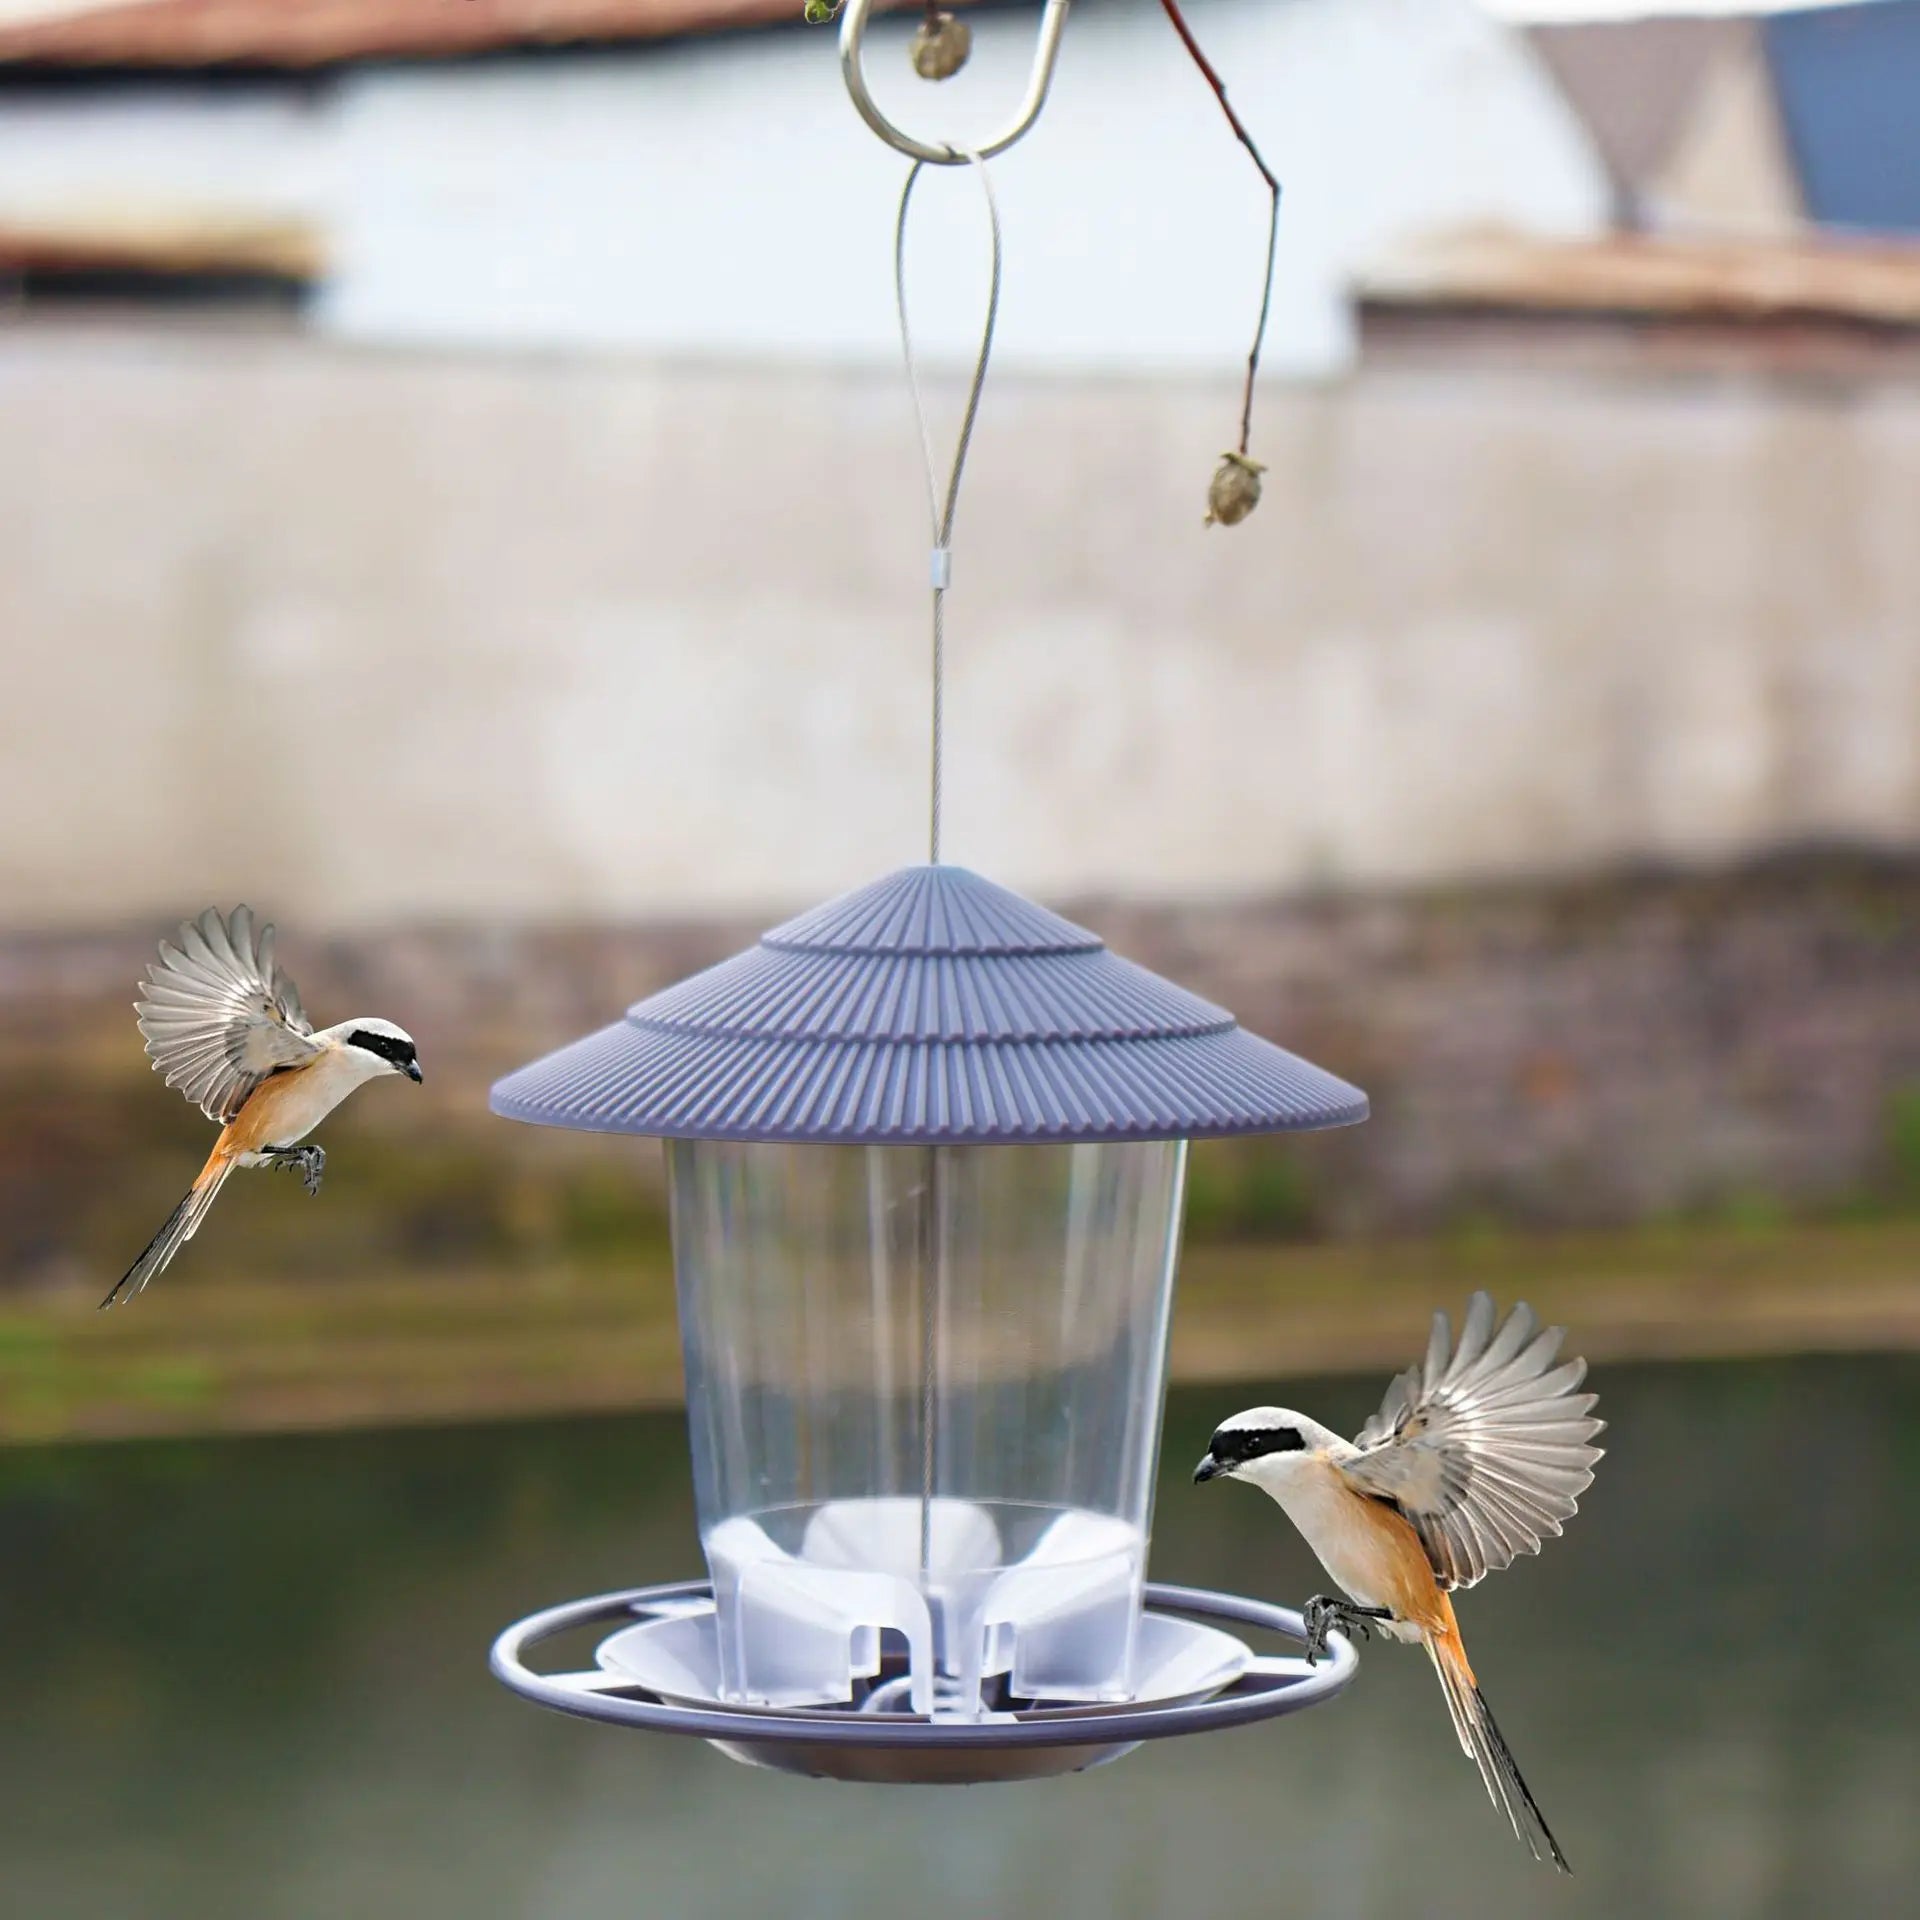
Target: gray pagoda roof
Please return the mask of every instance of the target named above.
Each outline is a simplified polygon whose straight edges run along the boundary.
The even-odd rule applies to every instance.
[[[500,1080],[491,1093],[495,1113],[563,1128],[680,1138],[847,1144],[1062,1142],[1220,1136],[1325,1128],[1363,1121],[1369,1105],[1358,1089],[1239,1027],[1227,1011],[1110,952],[1094,934],[958,866],[909,867],[770,930],[755,947],[633,1006],[623,1019]]]

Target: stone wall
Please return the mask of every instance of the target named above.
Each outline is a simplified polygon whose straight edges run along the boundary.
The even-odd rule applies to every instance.
[[[1366,1127],[1289,1143],[1212,1144],[1195,1155],[1192,1226],[1197,1235],[1302,1236],[1844,1213],[1920,1203],[1920,860],[1812,852],[1710,877],[1653,874],[1546,886],[1409,891],[1179,909],[1064,901],[1122,952],[1232,1007],[1246,1023],[1353,1079],[1374,1097]],[[238,1181],[195,1266],[320,1277],[359,1266],[539,1262],[619,1247],[662,1231],[652,1146],[514,1127],[486,1115],[485,1088],[498,1073],[617,1014],[632,999],[742,946],[758,928],[745,918],[531,932],[447,926],[324,941],[290,930],[281,946],[318,1018],[376,1010],[401,1019],[420,1039],[427,1085],[371,1087],[329,1130],[329,1188],[289,1232],[292,1183]],[[11,938],[0,944],[0,1276],[17,1283],[123,1267],[186,1184],[210,1130],[146,1072],[128,1003],[155,929]]]

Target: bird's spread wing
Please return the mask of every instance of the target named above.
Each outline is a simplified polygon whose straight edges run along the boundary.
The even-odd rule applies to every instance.
[[[180,928],[181,947],[161,942],[159,962],[150,966],[136,1010],[148,1053],[165,1079],[216,1121],[229,1121],[255,1087],[272,1073],[306,1063],[318,1052],[294,982],[275,964],[273,926],[255,927],[250,910],[242,905],[225,922],[213,907]]]
[[[1437,1312],[1425,1361],[1394,1379],[1379,1412],[1367,1422],[1342,1470],[1358,1490],[1393,1502],[1414,1525],[1443,1588],[1470,1586],[1523,1553],[1534,1553],[1573,1514],[1602,1451],[1589,1443],[1605,1424],[1588,1414],[1597,1396],[1577,1391],[1586,1370],[1582,1359],[1554,1365],[1564,1330],[1540,1327],[1534,1312],[1521,1303],[1496,1331],[1494,1302],[1482,1291],[1471,1300],[1458,1347],[1451,1352],[1448,1316]]]

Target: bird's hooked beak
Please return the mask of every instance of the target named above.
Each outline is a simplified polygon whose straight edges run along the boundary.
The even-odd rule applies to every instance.
[[[1226,1471],[1223,1465],[1210,1451],[1200,1461],[1193,1472],[1193,1483],[1201,1484],[1221,1475]]]
[[[411,1059],[404,1064],[403,1071],[410,1080],[417,1084],[423,1083],[423,1075],[417,1059]]]

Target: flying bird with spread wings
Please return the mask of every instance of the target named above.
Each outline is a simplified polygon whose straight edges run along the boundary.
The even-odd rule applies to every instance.
[[[384,1018],[361,1017],[315,1032],[303,1010],[297,988],[276,962],[274,927],[256,923],[244,904],[225,919],[213,907],[180,928],[180,947],[161,941],[159,961],[149,967],[135,1011],[154,1069],[222,1128],[211,1154],[189,1191],[129,1271],[100,1304],[104,1308],[139,1294],[195,1233],[229,1174],[238,1166],[300,1170],[310,1194],[319,1190],[326,1155],[318,1145],[299,1144],[352,1092],[368,1080],[391,1074],[422,1081],[413,1039]]]
[[[1597,1396],[1577,1391],[1586,1373],[1583,1359],[1555,1364],[1565,1330],[1544,1328],[1524,1302],[1500,1326],[1489,1294],[1473,1295],[1456,1349],[1446,1313],[1436,1312],[1425,1361],[1398,1376],[1354,1443],[1292,1410],[1264,1406],[1235,1415],[1217,1430],[1194,1475],[1196,1483],[1223,1477],[1251,1481],[1281,1506],[1348,1600],[1317,1596],[1304,1609],[1313,1661],[1334,1626],[1425,1646],[1436,1670],[1460,1745],[1475,1762],[1491,1799],[1535,1857],[1571,1871],[1485,1703],[1465,1653],[1450,1594],[1533,1552],[1574,1513],[1603,1451],[1590,1443],[1606,1424],[1590,1415]]]

